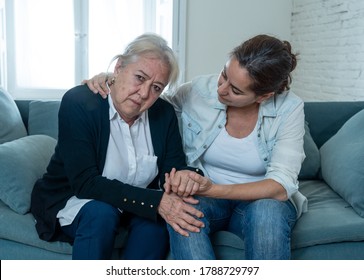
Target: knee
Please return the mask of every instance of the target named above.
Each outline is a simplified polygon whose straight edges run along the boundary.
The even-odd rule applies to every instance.
[[[257,218],[261,217],[265,220],[272,218],[273,220],[277,220],[277,218],[284,215],[286,211],[285,210],[285,204],[286,202],[279,201],[274,199],[261,199],[252,203],[250,209],[250,214]]]
[[[81,217],[84,222],[92,226],[101,230],[105,230],[109,228],[114,229],[118,227],[120,223],[120,213],[118,209],[109,204],[99,201],[93,200],[84,205],[82,209]]]
[[[169,238],[167,227],[164,223],[160,223],[148,222],[149,223],[145,225],[145,233],[146,233],[152,237],[162,240],[168,240]]]
[[[164,237],[162,236],[168,237],[168,233],[167,226],[165,222],[161,222],[159,221],[157,222],[149,220],[136,216],[135,216],[130,220],[129,229],[132,232],[136,232],[140,233],[145,236],[150,236],[150,237],[154,236],[157,238]]]
[[[254,226],[261,229],[264,228],[274,231],[274,229],[286,230],[290,227],[289,225],[295,221],[295,209],[289,206],[287,201],[284,202],[273,199],[263,199],[255,202],[252,205],[250,212],[247,216],[250,220],[250,224],[254,224]]]

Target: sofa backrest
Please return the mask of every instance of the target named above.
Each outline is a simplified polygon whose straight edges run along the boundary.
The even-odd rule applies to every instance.
[[[305,118],[310,129],[311,135],[317,146],[319,148],[340,129],[345,122],[355,114],[364,108],[364,101],[357,102],[351,101],[340,102],[336,101],[337,102],[305,102]],[[28,130],[29,108],[30,100],[15,100],[20,111],[24,124]]]
[[[58,138],[58,113],[60,105],[60,100],[51,100],[47,101],[33,100],[17,100],[16,103],[19,109],[21,116],[29,135],[40,134],[47,135],[52,137],[56,139]]]
[[[340,129],[345,122],[358,112],[364,109],[364,101],[348,101],[342,102],[336,101],[334,102],[305,102],[305,118],[308,123],[310,130],[311,135],[317,146],[319,148]]]
[[[19,110],[23,121],[26,128],[28,129],[28,125],[29,111],[29,103],[32,101],[30,100],[15,100],[15,102]]]

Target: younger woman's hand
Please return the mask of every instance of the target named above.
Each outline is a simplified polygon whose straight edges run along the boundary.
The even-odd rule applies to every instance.
[[[173,192],[180,196],[185,197],[191,196],[195,194],[199,189],[199,184],[192,179],[191,176],[195,172],[187,170],[183,170],[177,171],[174,167],[170,173],[171,174],[166,174],[164,187],[166,192],[168,193],[172,191]]]
[[[87,83],[87,85],[91,91],[92,91],[96,94],[100,94],[105,100],[110,92],[109,91],[108,83],[110,83],[109,78],[110,80],[111,74],[109,73],[101,73],[99,74],[94,76],[90,79],[86,80],[86,79],[81,82],[82,85]]]
[[[197,184],[199,185],[199,189],[196,192],[197,195],[206,195],[207,193],[211,188],[213,184],[212,184],[211,180],[207,177],[201,176],[200,174],[193,172],[192,171],[189,175],[192,180]]]

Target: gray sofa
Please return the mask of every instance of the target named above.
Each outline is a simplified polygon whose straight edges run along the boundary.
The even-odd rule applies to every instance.
[[[300,190],[308,199],[308,210],[298,221],[293,231],[292,240],[292,259],[364,259],[364,106],[364,102],[310,102],[305,104],[306,121],[305,150],[307,156],[304,162],[300,175]],[[72,246],[67,243],[57,242],[50,243],[40,240],[35,229],[33,216],[29,213],[30,193],[35,180],[43,174],[56,144],[57,132],[57,113],[60,101],[14,101],[3,89],[0,93],[0,234],[0,259],[71,259]],[[228,232],[221,231],[215,234],[212,238],[217,257],[221,259],[244,259],[244,249],[238,237]],[[122,230],[115,244],[115,259],[120,255],[127,232]]]

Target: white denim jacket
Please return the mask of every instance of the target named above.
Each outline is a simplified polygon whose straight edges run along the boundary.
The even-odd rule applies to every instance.
[[[261,104],[257,123],[258,141],[258,147],[261,158],[265,164],[266,168],[265,178],[270,178],[281,184],[286,189],[288,197],[296,207],[298,217],[307,210],[307,200],[298,190],[298,175],[305,156],[303,148],[304,124],[304,102],[292,92],[284,92],[269,99]],[[183,85],[175,92],[166,92],[161,97],[170,102],[174,107],[178,118],[188,165],[197,167],[205,171],[200,159],[201,156],[214,140],[226,123],[226,106],[218,101],[217,88],[218,74],[198,77]]]

